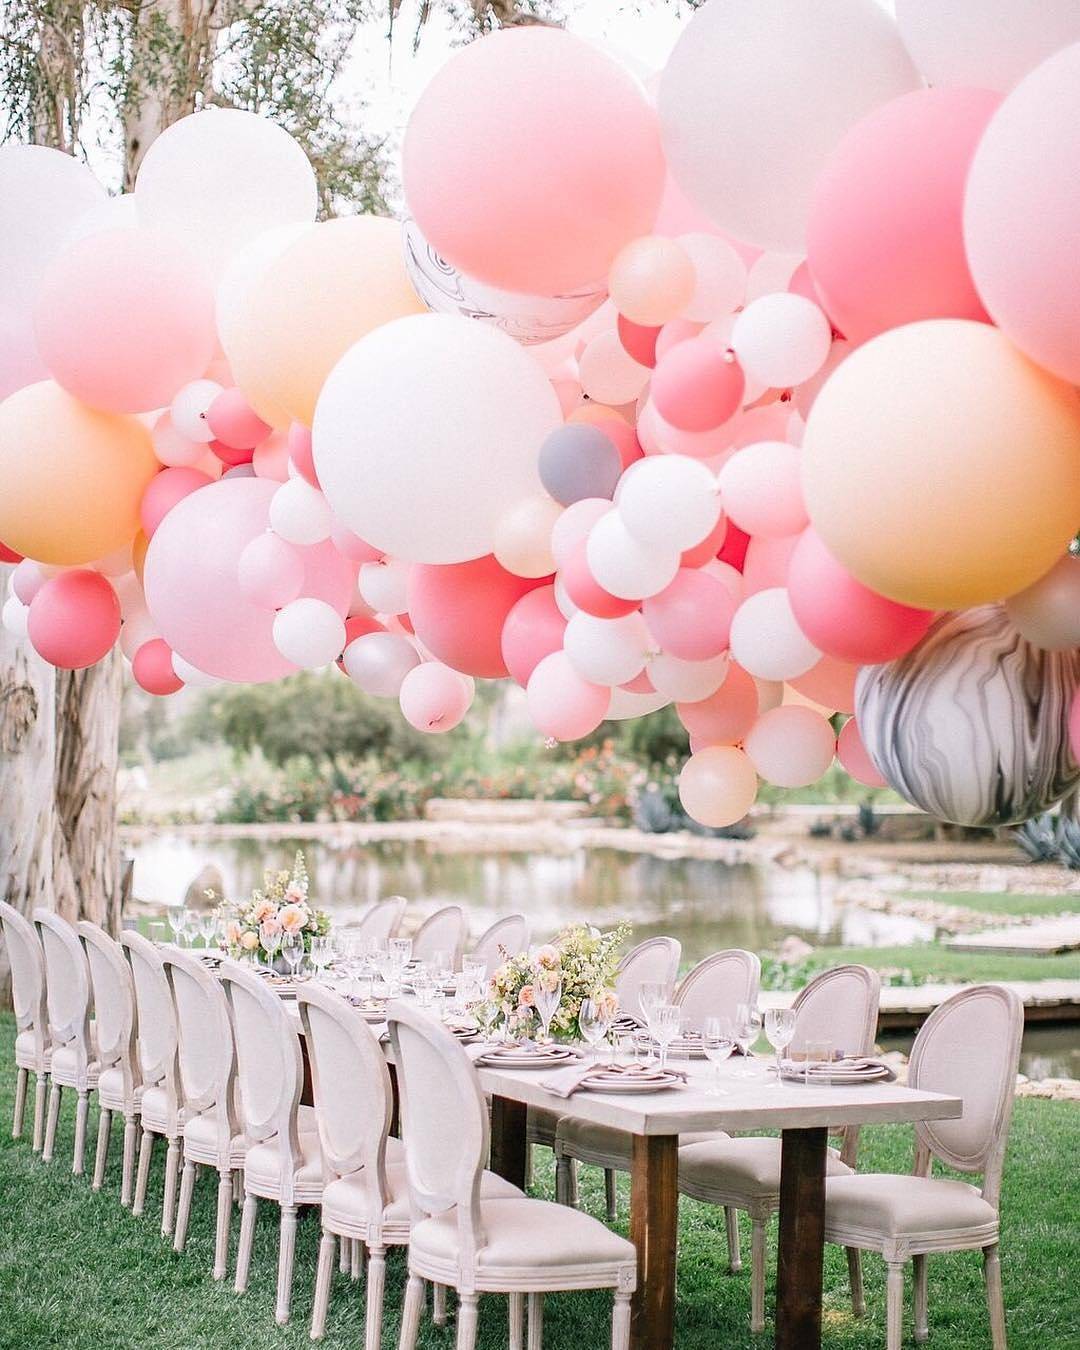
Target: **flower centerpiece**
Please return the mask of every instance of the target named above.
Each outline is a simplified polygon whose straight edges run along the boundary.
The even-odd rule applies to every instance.
[[[327,935],[331,922],[325,911],[313,908],[309,895],[309,879],[302,850],[297,850],[292,869],[268,870],[264,872],[262,886],[255,889],[247,902],[219,913],[224,923],[225,943],[232,955],[256,954],[269,955],[263,944],[263,934],[302,934],[305,951],[310,951],[312,937]]]
[[[587,999],[607,1001],[613,1014],[617,1006],[614,982],[619,950],[630,933],[630,926],[622,923],[607,933],[587,924],[573,924],[562,929],[551,942],[532,950],[508,956],[491,977],[486,1008],[490,1027],[516,1037],[532,1036],[541,1024],[536,1007],[537,992],[551,993],[561,987],[561,997],[549,1027],[550,1035],[556,1040],[575,1041],[582,1039],[578,1021],[582,1003]]]

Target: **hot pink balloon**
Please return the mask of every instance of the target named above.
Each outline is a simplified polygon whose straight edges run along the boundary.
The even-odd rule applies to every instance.
[[[468,710],[472,697],[471,682],[455,670],[438,662],[430,661],[416,666],[405,675],[399,694],[399,701],[403,717],[417,730],[428,733],[440,733],[448,731],[461,722]]]
[[[152,538],[164,518],[179,502],[192,493],[211,484],[214,480],[207,474],[198,469],[190,467],[172,467],[163,469],[153,477],[142,495],[139,511],[142,529],[148,539]]]
[[[315,468],[313,457],[311,430],[302,423],[293,420],[287,434],[290,459],[295,468],[308,483],[317,488],[321,487]]]
[[[281,678],[297,669],[278,652],[272,636],[274,613],[252,605],[241,593],[238,577],[239,558],[247,545],[269,528],[269,508],[278,484],[254,477],[221,480],[181,501],[160,525],[147,551],[144,574],[147,605],[163,639],[185,660],[207,674],[232,681],[254,683]],[[305,568],[302,595],[326,601],[342,616],[346,615],[354,588],[353,569],[327,541],[301,550]]]
[[[254,449],[250,448],[244,449],[235,448],[219,440],[215,439],[208,443],[209,450],[226,466],[230,468],[253,465]],[[250,472],[254,472],[253,466]]]
[[[80,569],[62,573],[45,582],[36,593],[29,607],[27,634],[35,650],[45,660],[61,669],[81,669],[95,664],[109,652],[120,633],[121,611],[118,597],[107,579],[98,572]]]
[[[786,682],[800,694],[822,706],[846,713],[853,713],[855,704],[855,682],[860,666],[842,661],[830,655],[824,655],[819,662],[803,675],[791,679]]]
[[[500,678],[508,673],[501,646],[502,631],[508,615],[520,598],[542,583],[536,580],[519,577],[507,571],[490,555],[467,562],[447,565],[416,565],[410,572],[408,584],[408,610],[417,638],[436,658],[457,671],[482,678]]]
[[[799,626],[815,646],[838,659],[854,664],[873,664],[891,661],[905,654],[924,636],[933,620],[934,612],[903,605],[877,594],[852,577],[830,553],[816,532],[808,528],[800,539],[790,559],[787,582],[792,608]]]
[[[578,608],[595,617],[611,619],[627,615],[639,607],[639,601],[615,597],[597,583],[588,564],[586,541],[582,540],[572,549],[560,570],[560,575],[568,597]]]
[[[854,717],[850,717],[842,727],[837,740],[836,755],[841,765],[852,778],[865,786],[876,788],[888,786],[886,779],[881,775],[866,749]]]
[[[554,586],[546,585],[532,590],[517,601],[506,616],[501,635],[501,649],[504,662],[510,675],[519,685],[526,686],[534,669],[543,658],[561,649],[567,620],[556,604]]]
[[[136,652],[132,664],[132,674],[137,684],[148,693],[158,696],[168,696],[183,687],[183,681],[176,675],[172,660],[173,654],[167,643],[158,637],[142,644]]]
[[[712,337],[704,336],[680,342],[659,359],[650,386],[650,398],[661,418],[676,429],[692,432],[706,432],[719,427],[729,420],[740,407],[745,386],[745,378],[741,368],[723,345]]]
[[[574,670],[564,652],[560,651],[543,658],[532,672],[527,685],[527,704],[530,717],[541,735],[563,741],[580,739],[594,731],[607,714],[611,698],[611,689],[587,682]]]
[[[123,229],[98,232],[77,242],[57,256],[41,284],[35,311],[35,332],[40,353],[56,381],[88,406],[116,412],[141,412],[168,406],[178,389],[203,374],[215,350],[214,300],[210,282],[197,256],[173,235],[150,230]]]
[[[251,540],[240,554],[237,572],[240,591],[246,600],[261,609],[275,612],[300,596],[305,578],[305,567],[303,550],[268,531]]]
[[[234,450],[252,450],[271,435],[273,428],[261,419],[238,388],[233,387],[225,390],[214,399],[207,410],[207,421],[217,441]]]
[[[735,744],[741,742],[758,716],[759,702],[757,683],[747,672],[733,662],[723,683],[711,696],[698,702],[677,704],[677,714],[698,748],[708,745]]]
[[[664,652],[681,660],[702,661],[717,656],[727,648],[731,623],[736,606],[732,593],[720,580],[700,570],[681,568],[666,590],[643,602],[643,614],[649,631]]]
[[[815,283],[836,326],[854,343],[906,323],[935,318],[987,319],[969,269],[962,229],[965,184],[975,150],[1002,96],[990,90],[942,87],[912,91],[876,109],[846,134],[818,178],[808,228],[808,262]],[[995,190],[1008,192],[1009,176],[999,178]],[[1017,241],[1009,239],[1009,252],[1016,257]]]

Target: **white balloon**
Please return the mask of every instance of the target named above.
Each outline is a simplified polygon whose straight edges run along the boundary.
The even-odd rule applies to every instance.
[[[397,560],[387,558],[377,562],[365,563],[360,567],[358,577],[358,588],[361,596],[376,613],[395,615],[404,613],[408,609],[407,588],[411,565]]]
[[[1023,637],[1035,646],[1048,650],[1063,650],[1080,646],[1080,558],[1067,554],[1046,574],[1030,587],[1010,597],[1005,603],[1006,614]]]
[[[558,609],[568,621],[576,614],[581,612],[569,596],[566,590],[565,584],[561,575],[557,575],[553,584],[554,598]]]
[[[685,455],[666,454],[652,456],[636,462],[620,481],[616,496],[617,513],[634,538],[650,546],[683,551],[701,542],[715,528],[721,512],[720,496],[715,475],[698,460]]]
[[[119,645],[123,655],[131,662],[139,648],[147,642],[161,636],[159,629],[149,612],[144,606],[125,617],[121,627]]]
[[[690,258],[694,266],[696,280],[692,300],[684,309],[681,317],[698,322],[709,322],[721,316],[731,313],[744,302],[747,285],[747,267],[738,251],[726,240],[715,234],[692,233],[678,236],[678,241]]]
[[[722,685],[727,676],[730,665],[730,655],[725,652],[713,658],[698,662],[685,661],[664,653],[652,659],[648,666],[649,677],[658,693],[662,693],[670,700],[681,702],[696,702],[709,697]]]
[[[285,659],[300,668],[316,669],[330,664],[341,655],[346,639],[345,622],[335,609],[325,601],[310,597],[302,597],[292,601],[277,612],[273,622],[273,638],[275,646]]]
[[[779,292],[786,292],[794,275],[804,258],[801,253],[795,254],[766,251],[751,263],[748,273],[745,300],[746,305],[764,295]]]
[[[755,300],[736,316],[732,329],[731,345],[743,370],[766,387],[787,388],[799,385],[817,373],[828,357],[832,342],[831,324],[819,306],[803,296],[787,292],[777,292]]]
[[[191,381],[176,393],[169,411],[169,417],[173,428],[179,436],[189,441],[205,445],[215,438],[206,416],[209,407],[223,390],[221,385],[209,379]]]
[[[5,630],[17,639],[21,640],[27,638],[29,607],[23,604],[18,597],[12,594],[5,600],[0,616],[0,620]]]
[[[684,193],[724,230],[760,247],[792,252],[802,248],[812,191],[824,162],[846,131],[874,108],[918,86],[920,81],[895,25],[876,0],[818,0],[718,0],[699,9],[680,36],[661,78],[658,101],[664,147],[671,172]]]
[[[94,562],[90,567],[112,580],[116,589],[116,580],[132,573],[133,561],[131,544],[127,544]]]
[[[516,501],[542,491],[536,464],[541,443],[562,421],[558,399],[547,377],[526,352],[503,333],[465,319],[431,314],[404,317],[379,327],[355,344],[334,368],[320,394],[313,425],[315,467],[327,498],[339,521],[374,547],[410,562],[457,563],[490,554],[500,518]]]
[[[744,750],[761,778],[777,787],[796,788],[807,786],[819,779],[832,763],[836,747],[836,735],[827,719],[819,712],[804,706],[788,705],[760,715],[745,737]]]
[[[628,720],[651,714],[668,705],[672,701],[668,697],[657,692],[639,693],[615,687],[612,691],[611,700],[605,720]]]
[[[200,670],[177,653],[173,651],[171,659],[172,666],[177,678],[181,679],[186,686],[195,687],[210,687],[220,683],[219,679]]]
[[[125,193],[108,198],[103,202],[78,215],[65,238],[64,243],[65,248],[81,240],[106,231],[137,228],[139,223],[133,193]]]
[[[310,546],[329,538],[334,522],[330,507],[322,493],[300,477],[290,479],[278,487],[270,503],[269,514],[269,527],[288,542],[302,546]]]
[[[593,683],[612,686],[624,684],[635,678],[644,667],[650,650],[654,645],[640,611],[635,611],[630,614],[613,619],[601,619],[579,611],[570,619],[564,634],[563,644],[568,660],[580,676]]]
[[[551,543],[552,556],[558,568],[564,566],[578,545],[586,539],[593,525],[613,509],[611,500],[598,498],[582,498],[564,509],[552,528]]]
[[[758,592],[745,600],[736,612],[731,624],[730,647],[732,658],[752,675],[763,680],[781,681],[796,678],[805,673],[820,660],[822,654],[806,637],[796,622],[786,587],[773,587]]]
[[[206,442],[190,440],[179,433],[173,424],[169,412],[158,414],[152,429],[151,435],[155,457],[163,464],[170,467],[189,467],[197,465],[206,454]]]
[[[659,593],[669,585],[678,571],[680,560],[679,548],[645,543],[629,532],[620,512],[616,510],[602,517],[593,527],[588,536],[586,547],[586,557],[589,569],[598,585],[620,599],[643,599]]]
[[[639,395],[649,380],[650,372],[648,368],[639,364],[627,353],[615,331],[609,329],[592,338],[581,353],[579,360],[579,376],[582,388],[589,397],[601,403],[616,406],[628,403]]]
[[[215,296],[216,320],[220,345],[228,358],[236,337],[237,324],[241,323],[256,289],[276,259],[313,226],[308,221],[277,226],[257,235],[231,257],[217,285]]]
[[[363,692],[373,696],[395,698],[399,696],[401,684],[408,672],[420,663],[420,657],[413,643],[401,635],[387,632],[367,634],[357,638],[346,647],[343,656],[343,665],[348,676]]]

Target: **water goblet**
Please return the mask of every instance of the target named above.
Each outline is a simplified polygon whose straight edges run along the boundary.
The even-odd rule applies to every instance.
[[[702,1028],[702,1046],[706,1057],[713,1068],[712,1080],[707,1090],[707,1095],[713,1096],[727,1095],[720,1082],[720,1070],[723,1063],[729,1059],[735,1048],[733,1029],[728,1019],[715,1016],[710,1016],[705,1018]]]
[[[652,1034],[660,1049],[660,1070],[666,1070],[669,1047],[679,1034],[682,1022],[682,1009],[677,1005],[662,1002],[654,1008],[651,1026]]]
[[[646,1026],[654,1037],[653,1028],[653,1017],[658,1006],[669,1003],[672,990],[671,983],[659,981],[647,981],[642,983],[639,993],[639,1004]]]
[[[430,973],[425,969],[420,969],[415,972],[412,979],[412,989],[418,1005],[422,1010],[430,1010],[434,1002],[435,982]]]
[[[266,955],[267,959],[264,968],[273,972],[274,960],[276,955],[281,946],[282,940],[282,932],[279,924],[275,922],[271,923],[263,922],[259,927],[260,944]]]
[[[429,966],[434,980],[441,985],[447,981],[453,973],[451,957],[448,951],[439,949],[433,952],[430,957]]]
[[[461,974],[468,986],[474,985],[482,988],[486,980],[487,964],[486,959],[473,956],[465,956],[462,961]]]
[[[412,938],[391,938],[387,945],[387,951],[391,978],[390,983],[393,992],[400,993],[402,974],[412,955]]]
[[[209,911],[202,914],[199,919],[199,930],[203,940],[204,949],[209,949],[213,940],[215,944],[219,934],[219,920],[216,913]]]
[[[612,1022],[612,1014],[608,1004],[600,1000],[588,998],[583,1000],[579,1011],[578,1022],[581,1035],[587,1046],[587,1058],[595,1058],[597,1048],[607,1034]]]
[[[551,989],[545,989],[538,984],[534,994],[534,1005],[541,1024],[541,1033],[544,1040],[550,1039],[550,1025],[559,1007],[562,996],[562,985],[561,980]]]
[[[787,1008],[768,1008],[765,1017],[765,1030],[766,1036],[776,1055],[776,1087],[782,1084],[782,1052],[791,1042],[795,1034],[796,1016],[794,1010]]]
[[[288,965],[291,977],[295,981],[298,976],[305,955],[304,940],[302,933],[298,932],[287,932],[282,935],[282,951]]]
[[[189,948],[193,948],[199,931],[199,917],[195,911],[189,908],[184,908],[182,912],[183,924],[180,935],[183,945]]]
[[[762,1024],[761,1016],[754,1004],[741,1003],[737,1006],[734,1027],[734,1037],[743,1057],[742,1065],[736,1072],[735,1076],[746,1078],[756,1077],[756,1072],[748,1063],[752,1048],[760,1033]]]
[[[166,913],[168,924],[173,934],[173,940],[176,945],[181,945],[181,934],[186,922],[186,910],[182,904],[168,906]]]
[[[329,939],[324,936],[312,936],[309,955],[311,963],[316,973],[315,977],[317,982],[324,979],[326,970],[332,956],[331,944]]]
[[[374,976],[367,972],[361,972],[353,976],[348,987],[354,991],[353,996],[360,1006],[366,1006],[371,1002],[374,991]]]

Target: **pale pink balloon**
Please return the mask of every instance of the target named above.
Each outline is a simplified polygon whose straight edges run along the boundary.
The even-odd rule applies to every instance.
[[[44,660],[61,669],[83,669],[98,662],[110,651],[120,633],[121,613],[119,600],[108,580],[99,573],[82,569],[63,572],[47,581],[38,589],[29,607],[27,632],[33,648]]]
[[[760,591],[785,585],[791,557],[801,535],[793,534],[788,536],[774,537],[762,536],[750,539],[742,569],[747,597]]]
[[[727,423],[706,432],[693,432],[680,430],[664,420],[650,400],[645,403],[638,422],[637,433],[646,454],[670,453],[686,455],[693,458],[711,460],[730,446],[731,427],[739,418],[733,418]]]
[[[564,652],[558,651],[542,659],[533,670],[527,685],[527,707],[533,724],[542,736],[561,741],[577,740],[593,732],[607,714],[611,698],[610,689],[588,682],[576,673]]]
[[[653,366],[676,346],[700,334],[707,327],[707,323],[683,318],[676,318],[663,325],[655,340]]]
[[[650,384],[650,399],[659,414],[667,423],[682,431],[707,432],[723,425],[739,410],[745,384],[742,369],[721,344],[707,337],[697,337],[679,343],[659,359]]]
[[[686,197],[672,176],[668,175],[665,181],[663,194],[654,227],[654,233],[675,236],[691,233],[714,234],[728,242],[738,253],[748,267],[761,255],[762,250],[729,236]]]
[[[836,755],[841,765],[852,778],[867,787],[879,788],[888,786],[887,781],[880,773],[870,756],[861,737],[855,718],[851,717],[843,724],[837,740]]]
[[[270,503],[278,485],[252,477],[222,480],[181,501],[162,523],[147,550],[144,575],[147,605],[164,641],[191,665],[217,678],[254,683],[275,679],[294,672],[297,668],[279,653],[272,638],[274,614],[251,604],[240,591],[238,573],[239,557],[248,544],[268,529]],[[353,570],[328,541],[301,550],[306,568],[302,595],[326,601],[343,617],[347,612],[353,589]]]
[[[238,580],[240,591],[246,600],[260,609],[275,611],[285,606],[301,594],[305,578],[304,551],[268,531],[251,540],[241,552],[238,562]]]
[[[378,562],[386,556],[341,524],[335,523],[331,532],[331,541],[342,556],[358,563]]]
[[[501,678],[508,673],[501,646],[502,629],[513,606],[525,595],[540,584],[538,580],[519,577],[507,571],[490,555],[464,563],[443,565],[418,564],[411,569],[408,581],[408,612],[418,639],[434,657],[462,673],[484,678]]]
[[[925,634],[933,620],[934,612],[903,605],[877,594],[850,575],[830,553],[816,532],[807,528],[791,555],[787,578],[789,596],[798,625],[820,650],[844,661],[857,664],[874,664],[894,660],[909,651]]]
[[[595,45],[557,28],[532,27],[503,30],[459,49],[426,88],[410,118],[402,151],[405,199],[423,235],[439,253],[470,276],[502,288],[535,295],[557,295],[604,278],[615,253],[630,240],[650,232],[660,202],[665,171],[655,110],[636,79]]]
[[[15,595],[23,605],[30,605],[37,593],[49,578],[49,573],[38,563],[28,558],[24,558],[18,562],[12,575],[11,586]]]
[[[1002,96],[994,91],[971,88],[935,88],[912,91],[876,109],[849,132],[830,157],[817,181],[808,228],[808,261],[814,283],[833,322],[850,341],[859,342],[895,326],[930,318],[964,318],[986,321],[987,315],[971,277],[964,245],[962,222],[965,183],[976,147]],[[995,191],[1008,190],[1008,179],[1001,179]]]
[[[700,570],[682,567],[672,582],[664,591],[644,602],[643,614],[650,633],[664,651],[680,660],[701,661],[717,656],[727,648],[731,623],[737,605],[729,589],[718,579]]]
[[[616,597],[598,583],[588,563],[587,550],[587,541],[581,540],[574,547],[560,567],[559,576],[568,597],[576,607],[595,617],[609,619],[617,618],[630,613],[639,606],[639,600]]]
[[[451,668],[436,661],[429,661],[416,666],[405,675],[399,693],[400,708],[405,719],[417,730],[428,733],[442,733],[450,730],[461,722],[468,710],[472,700],[472,681]]]
[[[724,463],[717,476],[725,512],[735,524],[752,536],[790,536],[802,530],[808,522],[801,486],[799,449],[785,442],[767,441],[750,445],[737,451]]]
[[[179,387],[203,374],[215,348],[214,301],[210,283],[199,259],[174,235],[141,229],[107,230],[75,242],[54,261],[43,280],[35,311],[35,331],[39,350],[54,379],[77,398],[92,407],[115,412],[142,412],[168,405]]]
[[[692,703],[681,702],[677,704],[678,716],[698,746],[726,744],[736,744],[743,740],[759,714],[758,683],[742,668],[732,663],[723,682],[717,690],[706,699]]]
[[[253,453],[252,463],[256,476],[279,483],[288,481],[290,457],[286,435],[276,431],[272,436],[256,447]]]
[[[510,676],[523,688],[540,661],[554,652],[561,650],[567,621],[557,605],[553,586],[547,585],[531,591],[519,599],[506,616],[501,635],[502,656]]]
[[[138,648],[132,661],[132,675],[138,685],[145,691],[156,696],[166,696],[183,688],[183,682],[173,668],[173,654],[167,643],[158,637],[144,643]]]
[[[564,566],[580,544],[585,541],[593,525],[613,508],[610,500],[598,498],[582,498],[565,508],[553,526],[551,538],[551,549],[553,558],[559,568]]]
[[[142,529],[147,538],[152,538],[164,517],[186,496],[210,484],[213,480],[209,475],[194,467],[172,467],[163,469],[151,479],[142,496],[139,511]]]
[[[682,767],[678,782],[681,805],[692,819],[707,827],[722,828],[735,824],[748,813],[756,797],[758,780],[754,765],[740,748],[726,746],[709,746],[695,751]]]
[[[238,388],[232,387],[226,389],[214,399],[207,411],[207,420],[216,440],[235,450],[252,450],[271,435],[273,428],[261,419]]]
[[[819,662],[803,675],[789,679],[787,683],[799,693],[819,704],[846,713],[853,713],[855,704],[855,682],[860,666],[842,661],[830,655],[824,655]]]
[[[287,435],[290,459],[294,467],[313,487],[320,488],[321,486],[316,472],[313,458],[311,430],[301,422],[293,421],[290,425]]]
[[[774,708],[759,717],[745,737],[744,748],[758,774],[774,786],[792,788],[807,786],[821,777],[832,762],[835,753],[836,739],[829,721],[820,713],[803,705],[789,704]]]

